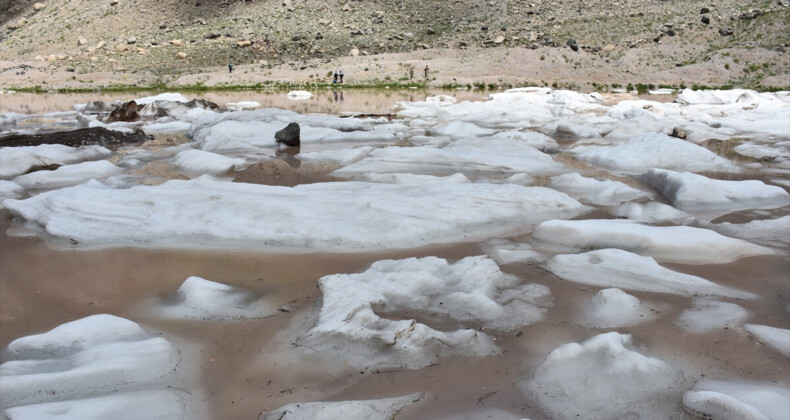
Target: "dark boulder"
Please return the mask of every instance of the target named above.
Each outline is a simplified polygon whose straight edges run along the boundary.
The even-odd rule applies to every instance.
[[[574,39],[569,39],[566,44],[569,47],[574,51],[578,51],[579,49],[579,47],[576,40]]]
[[[130,122],[136,121],[140,118],[138,113],[143,107],[142,105],[138,105],[133,99],[132,101],[126,102],[122,104],[113,110],[107,118],[106,122],[119,122],[117,121]]]
[[[288,124],[285,128],[280,130],[275,133],[275,139],[278,144],[282,143],[288,146],[295,147],[300,146],[300,128],[298,124],[294,122]]]

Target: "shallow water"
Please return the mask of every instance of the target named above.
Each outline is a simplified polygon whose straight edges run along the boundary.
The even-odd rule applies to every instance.
[[[374,89],[358,88],[349,89],[335,88],[328,88],[309,90],[314,97],[299,100],[289,99],[286,91],[240,90],[226,91],[195,91],[183,92],[189,99],[198,98],[211,101],[223,107],[230,103],[252,101],[260,103],[262,107],[276,107],[302,113],[315,113],[338,114],[344,113],[387,114],[397,101],[422,101],[427,97],[441,94],[455,97],[459,100],[482,101],[488,98],[489,91],[471,90],[458,90],[444,91],[440,90],[384,89],[378,88]],[[11,112],[26,114],[43,114],[70,111],[74,105],[97,101],[111,102],[116,101],[127,101],[138,98],[156,95],[162,92],[146,91],[98,92],[87,93],[49,94],[26,93],[0,94],[0,113]]]
[[[518,417],[545,418],[516,388],[516,382],[535,367],[554,347],[569,342],[577,342],[606,331],[632,333],[649,354],[681,367],[690,383],[704,376],[720,379],[747,379],[761,382],[790,383],[790,368],[786,358],[735,328],[702,335],[688,333],[673,325],[678,314],[691,306],[691,298],[655,293],[627,292],[658,309],[656,321],[632,327],[612,329],[592,329],[578,326],[578,309],[600,289],[564,281],[532,264],[510,264],[501,268],[525,281],[548,285],[556,302],[544,320],[508,333],[493,333],[505,354],[486,358],[446,358],[430,368],[384,372],[363,372],[295,352],[291,344],[300,328],[310,324],[320,308],[321,297],[315,282],[325,274],[361,272],[378,259],[436,256],[455,261],[467,256],[484,254],[478,242],[395,251],[339,254],[329,253],[278,254],[254,251],[209,251],[124,248],[73,250],[53,247],[40,237],[8,236],[22,226],[3,209],[0,218],[0,344],[3,348],[16,338],[49,330],[61,324],[93,314],[108,313],[131,319],[155,334],[161,333],[181,348],[186,366],[195,366],[195,378],[186,386],[205,393],[206,418],[257,418],[258,414],[292,402],[384,398],[424,391],[430,394],[415,410],[405,409],[398,418],[424,419],[490,407],[497,407]],[[178,321],[154,318],[147,310],[146,303],[171,293],[190,275],[244,288],[273,300],[285,310],[265,320],[234,322]],[[738,303],[753,314],[749,322],[790,329],[790,317],[785,309],[790,297],[790,262],[785,254],[767,257],[745,258],[729,264],[707,265],[664,264],[669,268],[760,295],[758,301],[723,300]],[[249,100],[302,112],[340,113],[345,112],[386,113],[397,100],[422,100],[432,92],[368,92],[355,90],[343,92],[343,103],[331,91],[321,92],[309,101],[290,101],[283,93],[239,92],[214,92],[194,95],[222,104]],[[267,161],[236,175],[237,181],[284,185],[324,181],[331,168],[302,165],[297,169],[280,160]],[[0,103],[0,112],[46,113],[71,109],[72,104],[96,100],[125,100],[135,95],[125,93],[116,95],[8,95],[16,101]],[[485,94],[458,90],[459,99],[485,99]],[[581,218],[609,217],[601,211],[588,214]],[[695,418],[681,413],[679,418]]]

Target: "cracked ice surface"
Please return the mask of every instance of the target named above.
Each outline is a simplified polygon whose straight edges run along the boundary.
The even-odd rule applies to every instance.
[[[469,328],[478,327],[507,330],[539,321],[551,303],[550,293],[547,287],[536,284],[520,284],[518,278],[502,273],[494,261],[486,257],[468,257],[453,264],[435,257],[385,260],[374,263],[367,271],[359,274],[342,274],[327,276],[318,281],[324,297],[323,306],[315,326],[299,339],[299,344],[319,352],[328,352],[354,366],[369,368],[419,368],[436,362],[438,358],[453,355],[481,356],[498,354],[500,350],[489,335]],[[385,314],[421,314],[437,323],[448,319],[461,328],[441,331],[413,319],[392,320],[385,318]]]

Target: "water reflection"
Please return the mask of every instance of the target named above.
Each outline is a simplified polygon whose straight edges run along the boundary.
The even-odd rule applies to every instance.
[[[486,101],[490,92],[475,90],[460,90],[446,91],[438,89],[419,90],[405,89],[372,89],[356,88],[352,89],[320,88],[310,91],[314,97],[301,101],[290,100],[287,96],[288,91],[258,91],[254,90],[234,91],[184,91],[179,93],[190,99],[198,98],[214,102],[223,107],[229,103],[258,102],[263,108],[274,107],[304,113],[344,114],[349,113],[374,114],[387,114],[397,101],[422,101],[431,96],[442,95],[455,96],[459,101]],[[67,93],[48,93],[42,94],[30,93],[0,94],[0,113],[12,112],[26,114],[42,114],[72,110],[74,105],[95,101],[109,102],[130,100],[162,93],[153,91],[121,92]]]
[[[294,147],[281,147],[276,150],[275,154],[278,159],[282,160],[287,163],[290,167],[295,169],[301,167],[301,161],[296,157],[299,155],[301,148],[299,145]]]

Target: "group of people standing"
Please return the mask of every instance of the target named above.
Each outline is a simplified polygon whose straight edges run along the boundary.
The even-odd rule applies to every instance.
[[[343,83],[343,79],[344,75],[342,71],[342,70],[338,71],[335,71],[333,75],[333,83]]]

